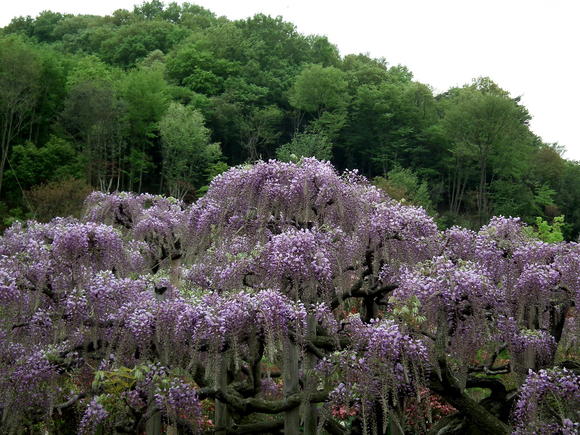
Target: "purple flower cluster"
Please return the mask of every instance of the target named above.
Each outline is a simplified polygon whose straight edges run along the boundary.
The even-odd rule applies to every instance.
[[[99,192],[93,192],[85,202],[86,211],[85,219],[90,222],[104,223],[120,229],[130,237],[136,240],[145,240],[151,263],[159,262],[162,249],[173,251],[176,243],[179,238],[178,234],[185,220],[184,204],[179,200],[146,194],[137,195],[125,192],[110,194],[106,194]]]
[[[350,322],[349,329],[350,334],[357,347],[364,352],[366,359],[376,361],[379,365],[388,361],[399,362],[403,359],[411,360],[420,364],[427,362],[428,358],[427,350],[423,343],[407,334],[403,333],[400,328],[395,322],[388,320],[381,321],[377,320],[364,325],[358,317],[353,317]]]
[[[291,230],[275,236],[265,248],[265,260],[270,273],[281,278],[291,278],[299,282],[317,281],[324,285],[330,283],[333,275],[332,265],[330,260],[331,244],[328,234],[310,230]]]
[[[99,192],[94,192],[89,195],[85,201],[85,218],[87,221],[111,225],[126,229],[132,229],[138,221],[147,210],[160,204],[175,204],[180,205],[179,201],[149,194],[135,194],[128,192],[121,192],[110,194]]]
[[[256,262],[261,250],[261,246],[247,236],[234,236],[225,243],[213,246],[211,250],[207,252],[192,265],[186,272],[185,277],[195,286],[203,289],[212,290],[228,290],[233,289],[238,290],[244,286],[244,277],[248,274],[254,274],[256,269]]]
[[[423,383],[424,374],[428,366],[428,350],[421,341],[403,333],[397,324],[390,320],[374,321],[370,324],[365,324],[357,317],[351,317],[349,321],[348,332],[354,344],[352,349],[336,354],[330,359],[334,361],[336,370],[340,375],[341,383],[333,393],[334,401],[346,405],[355,400],[361,400],[369,406],[378,399],[384,404],[396,402],[402,391],[401,386],[406,385],[409,393]],[[324,372],[328,372],[330,368],[327,363],[317,367]]]
[[[46,384],[50,380],[55,379],[58,373],[56,367],[48,361],[45,355],[40,351],[34,351],[27,354],[23,348],[14,347],[11,352],[7,349],[9,354],[16,358],[13,362],[13,369],[8,371],[8,376],[2,383],[4,395],[14,394],[14,399],[18,399],[22,403],[37,404],[35,405],[45,404],[51,393]]]
[[[544,265],[532,263],[525,265],[522,272],[519,276],[514,289],[515,293],[515,297],[521,300],[526,299],[542,301],[546,301],[553,290],[559,281],[560,275],[558,271],[551,265]]]
[[[580,376],[566,369],[553,369],[549,370],[540,370],[536,372],[530,371],[526,380],[520,391],[513,415],[515,426],[514,434],[518,435],[546,433],[568,435],[577,434],[580,428]]]
[[[145,308],[138,308],[131,313],[128,317],[126,323],[127,328],[133,336],[136,342],[141,346],[146,346],[150,341],[154,331],[155,318],[153,313]]]
[[[21,295],[22,294],[18,290],[15,277],[6,270],[0,269],[0,302],[4,305],[16,302]]]
[[[536,368],[543,367],[552,363],[557,345],[553,336],[545,331],[541,330],[519,329],[516,321],[511,318],[500,318],[498,321],[498,331],[500,340],[506,343],[511,354],[516,363],[514,369],[521,374],[526,374],[528,370],[527,364],[531,364]],[[531,356],[533,360],[529,360]]]
[[[86,224],[71,224],[67,225],[55,232],[54,240],[52,244],[52,250],[53,256],[61,262],[66,262],[67,265],[72,268],[79,264],[103,270],[120,266],[124,259],[124,254],[123,243],[119,233],[107,225],[88,223]]]
[[[162,410],[170,417],[177,417],[191,421],[199,421],[201,414],[201,405],[196,392],[192,386],[178,379],[172,379],[168,385],[165,385],[158,389],[154,396],[157,407]]]
[[[437,235],[437,227],[434,221],[423,208],[410,206],[405,206],[396,202],[382,202],[377,205],[371,219],[371,234],[380,239],[390,239],[411,240],[416,243],[425,238],[431,237]]]
[[[109,414],[102,405],[98,402],[97,398],[93,398],[87,407],[83,415],[80,423],[78,433],[84,435],[89,435],[95,433],[99,425],[106,420]]]
[[[348,231],[353,231],[375,202],[384,199],[377,190],[361,177],[341,177],[328,162],[321,162],[314,159],[303,159],[299,164],[285,163],[276,161],[260,162],[250,167],[238,167],[225,172],[214,179],[206,196],[190,209],[186,225],[186,232],[198,236],[209,233],[217,226],[224,235],[246,231],[253,234],[257,232],[264,234],[265,227],[275,233],[283,231],[289,227],[303,229],[313,225],[320,226],[324,224],[341,227]]]
[[[476,237],[477,235],[474,231],[456,226],[454,226],[444,232],[445,246],[444,251],[446,256],[453,259],[473,260],[475,258],[476,248]]]

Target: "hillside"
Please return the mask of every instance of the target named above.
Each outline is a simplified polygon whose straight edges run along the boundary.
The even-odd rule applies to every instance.
[[[75,16],[46,11],[36,17],[18,17],[0,31],[0,126],[2,133],[0,171],[0,212],[6,224],[17,218],[34,217],[44,220],[59,214],[78,213],[83,196],[92,189],[166,193],[191,201],[203,194],[210,179],[230,166],[262,159],[292,160],[307,155],[329,160],[340,169],[359,169],[395,198],[428,207],[443,227],[458,224],[476,228],[494,215],[519,216],[530,224],[539,216],[547,221],[564,214],[566,238],[576,238],[580,230],[580,164],[563,159],[559,147],[543,142],[528,129],[531,115],[520,102],[487,77],[435,96],[428,84],[416,82],[408,68],[364,55],[340,53],[327,37],[300,34],[291,22],[259,14],[246,20],[232,21],[192,4],[163,4],[156,0],[136,6],[132,11],[118,10],[109,16]]]

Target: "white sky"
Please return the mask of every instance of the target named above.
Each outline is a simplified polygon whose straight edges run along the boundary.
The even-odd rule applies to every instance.
[[[354,1],[330,0],[189,0],[231,19],[245,18],[260,12],[274,16],[279,15],[294,23],[302,33],[326,35],[340,50],[341,54],[367,52],[374,57],[385,57],[390,64],[402,64],[408,66],[417,80],[432,85],[437,92],[469,82],[473,77],[488,76],[515,96],[519,95],[533,117],[532,130],[548,142],[557,142],[567,148],[566,157],[580,161],[580,128],[576,123],[580,114],[580,49],[580,0],[362,0]],[[8,24],[12,17],[22,15],[34,16],[46,9],[60,12],[104,15],[120,8],[130,9],[141,0],[0,0],[0,27]]]

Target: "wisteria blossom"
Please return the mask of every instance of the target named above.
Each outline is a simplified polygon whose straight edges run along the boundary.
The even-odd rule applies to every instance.
[[[63,418],[81,433],[106,433],[113,430],[142,434],[148,426],[189,433],[208,431],[256,433],[260,430],[289,433],[413,433],[417,430],[475,430],[496,434],[578,433],[580,417],[577,341],[580,297],[580,246],[576,243],[545,243],[533,239],[518,218],[496,217],[478,231],[454,227],[441,232],[425,210],[396,202],[355,172],[339,173],[330,163],[307,158],[297,163],[269,161],[234,168],[214,178],[206,195],[193,204],[155,195],[124,193],[93,193],[87,198],[82,219],[58,218],[45,224],[32,221],[12,225],[0,239],[0,408],[2,433],[39,430],[50,433]],[[446,411],[436,423],[431,417],[430,404]],[[490,392],[478,402],[471,390]],[[409,410],[421,408],[421,414],[409,419]]]

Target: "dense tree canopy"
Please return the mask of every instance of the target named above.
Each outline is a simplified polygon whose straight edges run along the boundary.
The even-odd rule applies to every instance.
[[[329,158],[339,169],[357,168],[369,178],[384,177],[396,167],[411,171],[420,184],[426,182],[437,223],[448,227],[459,223],[475,229],[495,214],[518,216],[532,224],[538,216],[550,222],[555,216],[565,215],[564,236],[573,240],[580,231],[579,165],[561,158],[561,146],[544,143],[529,130],[530,115],[517,99],[487,77],[437,95],[428,85],[416,81],[408,68],[362,54],[340,55],[336,47],[323,36],[301,34],[284,19],[260,14],[244,20],[231,21],[193,4],[164,3],[154,0],[108,16],[72,15],[46,11],[35,17],[17,17],[0,32],[0,146],[0,213],[5,222],[27,217],[43,218],[27,199],[27,191],[44,183],[59,182],[54,176],[36,177],[33,187],[17,177],[29,169],[18,166],[58,139],[69,144],[81,169],[73,175],[99,189],[170,193],[170,184],[164,183],[161,121],[174,102],[202,115],[212,143],[219,144],[222,154],[221,167],[286,155],[290,145],[301,154]],[[207,176],[189,181],[188,199],[200,194],[207,188]],[[324,137],[324,152],[306,138]],[[205,166],[199,173],[220,172]],[[204,165],[215,165],[211,158]],[[71,174],[68,169],[55,172]]]
[[[83,219],[58,218],[48,223],[14,224],[0,240],[0,400],[2,433],[36,429],[62,433],[77,429],[82,433],[158,433],[169,425],[180,433],[318,433],[441,433],[574,433],[579,429],[580,375],[573,360],[578,328],[576,308],[580,300],[580,246],[576,243],[545,243],[529,236],[519,218],[496,217],[476,232],[458,226],[442,232],[424,209],[396,202],[355,172],[338,173],[329,163],[304,158],[300,163],[266,162],[234,168],[214,178],[206,195],[190,206],[173,198],[143,194],[94,192],[86,199]]]

